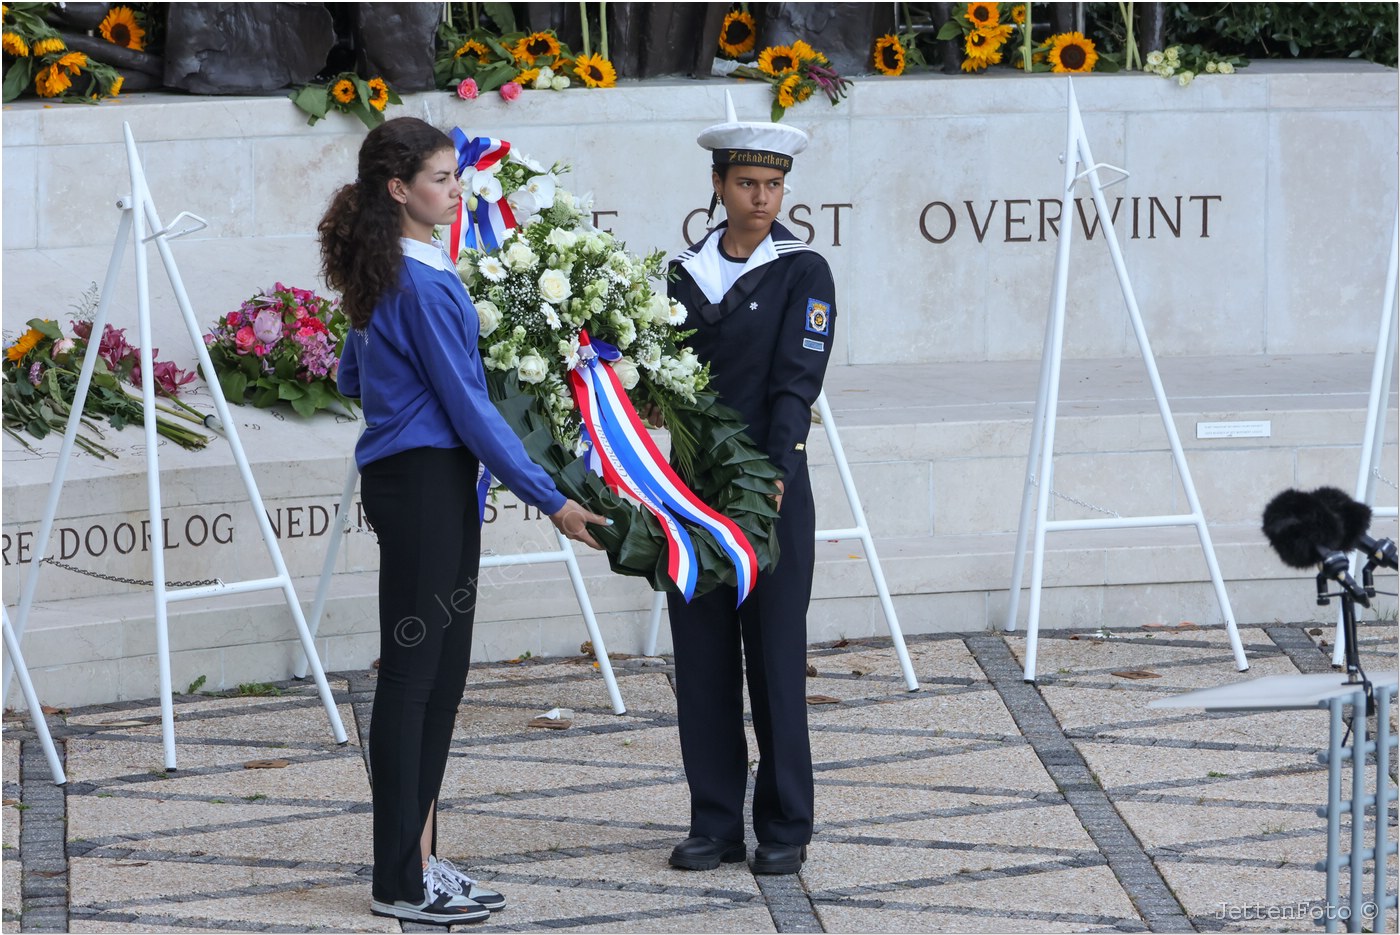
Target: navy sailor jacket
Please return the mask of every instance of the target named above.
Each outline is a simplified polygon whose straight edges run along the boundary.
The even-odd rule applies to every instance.
[[[717,247],[726,225],[722,223],[670,262],[675,275],[667,289],[671,298],[684,304],[689,314],[683,328],[696,330],[686,342],[711,369],[711,386],[723,403],[739,411],[748,425],[748,434],[788,480],[807,468],[805,446],[811,423],[811,408],[819,396],[833,341],[836,312],[834,282],[826,260],[776,221],[767,237],[747,260],[743,271],[727,292],[721,292],[721,258]]]

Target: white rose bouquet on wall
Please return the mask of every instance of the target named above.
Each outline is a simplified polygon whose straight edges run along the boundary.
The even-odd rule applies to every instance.
[[[562,492],[614,520],[614,525],[593,533],[605,547],[615,572],[645,576],[658,591],[680,583],[682,589],[700,593],[723,581],[747,591],[754,575],[777,562],[773,499],[779,473],[744,434],[738,416],[707,391],[709,371],[684,344],[687,309],[666,297],[663,253],[634,256],[620,241],[591,224],[591,196],[575,196],[558,181],[567,168],[557,163],[548,168],[512,149],[492,164],[470,164],[462,172],[466,213],[476,212],[483,198],[515,223],[499,237],[470,237],[457,253],[457,270],[476,304],[480,323],[479,345],[493,399],[534,460],[548,471]],[[605,362],[608,375],[595,385],[615,388],[613,418],[632,418],[618,409],[660,414],[671,436],[671,462],[682,483],[715,514],[715,523],[674,511],[674,522],[646,494],[646,483],[619,491],[616,472],[607,480],[579,406],[580,374]],[[685,584],[677,580],[675,554],[684,548],[695,569]]]

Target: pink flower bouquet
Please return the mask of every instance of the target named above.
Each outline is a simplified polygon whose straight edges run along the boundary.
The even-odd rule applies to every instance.
[[[336,404],[353,415],[353,402],[339,393],[336,383],[337,360],[350,324],[337,304],[309,290],[278,284],[268,291],[261,291],[215,323],[204,339],[224,394],[230,402],[266,408],[284,401],[304,417]]]

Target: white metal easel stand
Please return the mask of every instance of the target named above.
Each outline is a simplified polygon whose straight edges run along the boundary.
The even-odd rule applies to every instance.
[[[1122,169],[1093,161],[1071,79],[1067,79],[1067,138],[1064,156],[1064,193],[1067,204],[1078,181],[1088,179],[1098,216],[1106,220],[1103,229],[1125,302],[1148,373],[1175,464],[1183,484],[1191,512],[1186,514],[1075,520],[1049,520],[1049,499],[1053,484],[1054,429],[1057,412],[1070,250],[1074,226],[1067,219],[1060,227],[1050,314],[1046,332],[1041,373],[1012,574],[1006,632],[1015,631],[1033,491],[1038,487],[1027,626],[1027,649],[1024,680],[1035,681],[1037,643],[1046,533],[1057,531],[1194,525],[1197,530],[1239,671],[1249,669],[1204,516],[1184,455],[1113,226],[1106,221],[1111,216],[1097,172],[1103,167],[1121,173],[1120,182],[1129,174]]]
[[[183,211],[170,226],[161,226],[128,123],[123,127],[130,170],[131,194],[118,202],[122,217],[83,365],[40,528],[37,535],[34,559],[23,586],[14,628],[16,651],[26,624],[49,541],[66,472],[90,384],[112,294],[127,241],[134,231],[139,330],[142,374],[153,374],[148,265],[145,244],[155,241],[203,374],[215,373],[169,244],[169,240],[205,228],[207,222]],[[317,686],[337,744],[348,739],[305,621],[288,572],[219,383],[210,379],[209,387],[223,434],[230,446],[275,573],[273,577],[229,583],[172,587],[166,583],[156,422],[155,379],[149,376],[142,383],[152,566],[165,769],[176,770],[167,612],[170,602],[281,588],[297,629],[303,649],[312,658]],[[173,231],[181,218],[189,218],[195,226]],[[4,683],[8,687],[8,659]],[[154,232],[146,234],[148,222]]]
[[[816,407],[830,444],[855,525],[844,529],[816,530],[815,541],[860,539],[863,547],[907,688],[911,693],[920,689],[912,666],[865,514],[860,501],[828,402],[823,391],[818,397]],[[652,603],[649,633],[644,649],[645,655],[654,656],[666,596],[663,592],[656,592]]]
[[[480,568],[486,568],[548,562],[565,562],[614,712],[619,715],[626,712],[577,559],[568,539],[556,530],[558,550],[506,555],[484,555],[480,561]],[[310,629],[312,636],[316,633],[328,595],[342,536],[351,530],[350,509],[358,477],[357,467],[352,457],[338,508],[339,534],[331,535],[310,617]],[[305,676],[308,656],[304,656],[294,674],[298,679]]]
[[[1400,271],[1397,262],[1397,248],[1400,244],[1400,217],[1393,233],[1370,391],[1367,414],[1354,496],[1357,501],[1370,505],[1374,503],[1376,480],[1379,474],[1387,424],[1388,398],[1393,379],[1395,359],[1397,350],[1396,306],[1397,275]],[[1344,643],[1341,618],[1339,614],[1332,661],[1332,666],[1341,667],[1343,663]],[[1397,517],[1396,507],[1373,509],[1372,516]],[[1351,555],[1351,572],[1354,576],[1360,563],[1356,552]]]
[[[46,717],[29,675],[27,667],[20,650],[19,641],[12,628],[8,614],[0,605],[0,615],[3,619],[3,637],[7,660],[12,666],[19,680],[30,716],[44,752],[55,784],[64,785],[67,779],[46,721]]]

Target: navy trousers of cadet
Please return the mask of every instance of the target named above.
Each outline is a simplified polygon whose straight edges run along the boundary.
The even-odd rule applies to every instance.
[[[758,842],[806,845],[811,838],[814,815],[814,792],[806,703],[807,630],[806,617],[813,576],[815,519],[810,482],[805,467],[788,481],[776,529],[781,552],[777,568],[760,576],[748,598],[736,609],[736,589],[723,585],[686,603],[673,592],[668,601],[674,650],[680,745],[691,796],[691,835],[740,842],[745,839],[743,810],[748,774],[748,753],[743,714],[743,681],[746,673],[759,757],[753,807],[753,825]]]
[[[364,510],[378,537],[381,557],[379,590],[380,660],[369,734],[373,816],[373,898],[385,902],[423,900],[420,836],[441,786],[455,721],[469,668],[480,549],[480,529],[476,490],[477,458],[465,448],[416,448],[364,465],[361,485]],[[434,821],[432,849],[436,853],[436,825]]]

